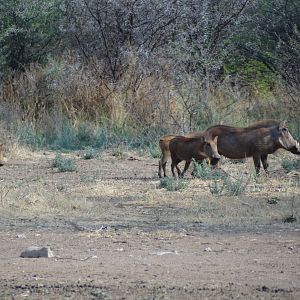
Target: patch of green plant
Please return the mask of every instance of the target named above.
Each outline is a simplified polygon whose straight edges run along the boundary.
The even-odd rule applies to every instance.
[[[157,145],[153,145],[153,144],[149,146],[148,151],[151,157],[154,158],[160,158],[161,156],[161,152],[158,146]]]
[[[224,185],[224,190],[231,196],[238,196],[244,194],[249,183],[250,179],[243,176],[240,177],[236,179],[232,179],[228,177],[225,178],[223,183]]]
[[[15,135],[20,142],[28,146],[33,150],[37,150],[43,147],[45,143],[45,138],[42,132],[36,130],[32,125],[25,122],[23,122],[19,124],[13,129]]]
[[[80,177],[80,181],[85,183],[94,182],[96,181],[96,177],[95,175],[81,174]]]
[[[83,159],[87,160],[97,158],[99,156],[99,152],[95,149],[91,147],[87,147],[84,151],[82,156],[83,158]]]
[[[214,179],[209,185],[209,189],[211,193],[211,194],[216,195],[221,195],[225,187],[224,182],[225,181],[221,180]]]
[[[287,159],[283,159],[281,162],[282,167],[283,167],[286,172],[297,171],[299,171],[300,169],[300,159],[293,159],[295,160]]]
[[[91,125],[90,125],[86,123],[81,123],[77,129],[76,136],[77,141],[80,146],[88,146],[93,145],[95,139],[95,135],[94,130]]]
[[[64,158],[61,154],[57,154],[53,161],[52,166],[52,167],[57,168],[59,172],[73,172],[77,170],[77,167],[75,162],[74,159]]]
[[[120,148],[115,148],[114,150],[113,148],[112,155],[113,156],[121,159],[124,158],[125,154],[124,155],[124,150]]]
[[[167,178],[164,178],[160,179],[160,182],[158,188],[164,188],[168,190],[169,191],[176,191],[184,189],[188,186],[188,183],[185,181],[181,179],[171,178],[165,177]]]
[[[194,167],[193,176],[204,180],[216,180],[220,179],[224,177],[224,175],[221,170],[216,169],[212,169],[210,165],[208,165],[206,161],[204,161],[200,164],[193,159],[193,163]]]
[[[76,129],[71,126],[70,122],[66,121],[64,121],[60,128],[59,133],[54,143],[56,147],[56,148],[63,149],[73,150],[77,149],[76,134]]]

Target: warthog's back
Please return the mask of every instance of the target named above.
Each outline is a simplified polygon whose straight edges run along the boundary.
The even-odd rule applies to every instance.
[[[183,136],[177,136],[170,141],[170,150],[173,154],[174,152],[178,158],[182,160],[190,160],[191,158],[192,157],[196,157],[195,158],[199,156],[199,149],[201,149],[203,145],[203,139],[199,138],[190,138]]]
[[[218,150],[220,154],[233,159],[240,159],[252,156],[258,153],[263,154],[269,154],[274,152],[279,148],[278,143],[276,139],[276,132],[275,128],[260,128],[249,131],[248,130],[242,131],[225,133],[218,136]]]

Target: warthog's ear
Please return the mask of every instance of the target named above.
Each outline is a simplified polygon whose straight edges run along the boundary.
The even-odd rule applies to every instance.
[[[287,126],[287,122],[288,121],[284,120],[280,122],[279,127],[280,128],[288,127]]]

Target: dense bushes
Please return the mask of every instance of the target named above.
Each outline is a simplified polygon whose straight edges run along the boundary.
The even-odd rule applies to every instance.
[[[283,1],[258,0],[252,1],[206,0],[197,2],[189,0],[169,1],[75,1],[41,1],[10,0],[0,2],[0,101],[3,126],[33,147],[47,146],[72,149],[88,146],[104,147],[125,143],[134,147],[143,144],[153,144],[153,138],[167,132],[182,133],[197,129],[203,129],[215,123],[246,125],[257,119],[268,118],[288,119],[294,135],[300,135],[298,121],[300,102],[298,62],[300,57],[299,20],[300,5],[299,0]]]

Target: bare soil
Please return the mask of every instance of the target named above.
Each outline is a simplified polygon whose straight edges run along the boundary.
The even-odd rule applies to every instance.
[[[74,152],[63,155],[76,160],[77,172],[60,172],[51,166],[55,152],[26,152],[10,158],[0,170],[0,299],[204,299],[300,299],[300,199],[299,176],[296,172],[288,174],[281,168],[280,161],[287,154],[282,151],[270,158],[271,175],[254,178],[251,159],[242,164],[225,161],[221,168],[234,180],[243,179],[247,184],[246,192],[237,196],[230,195],[229,190],[224,189],[220,195],[211,194],[212,180],[194,179],[188,174],[181,190],[171,191],[159,187],[160,181],[157,176],[157,160],[144,154],[115,151],[102,152],[97,159],[85,160],[83,152]],[[21,251],[31,245],[50,246],[55,254],[54,258],[25,259],[20,257]],[[286,222],[291,215],[295,218],[295,222]],[[291,155],[289,159],[300,159]]]

